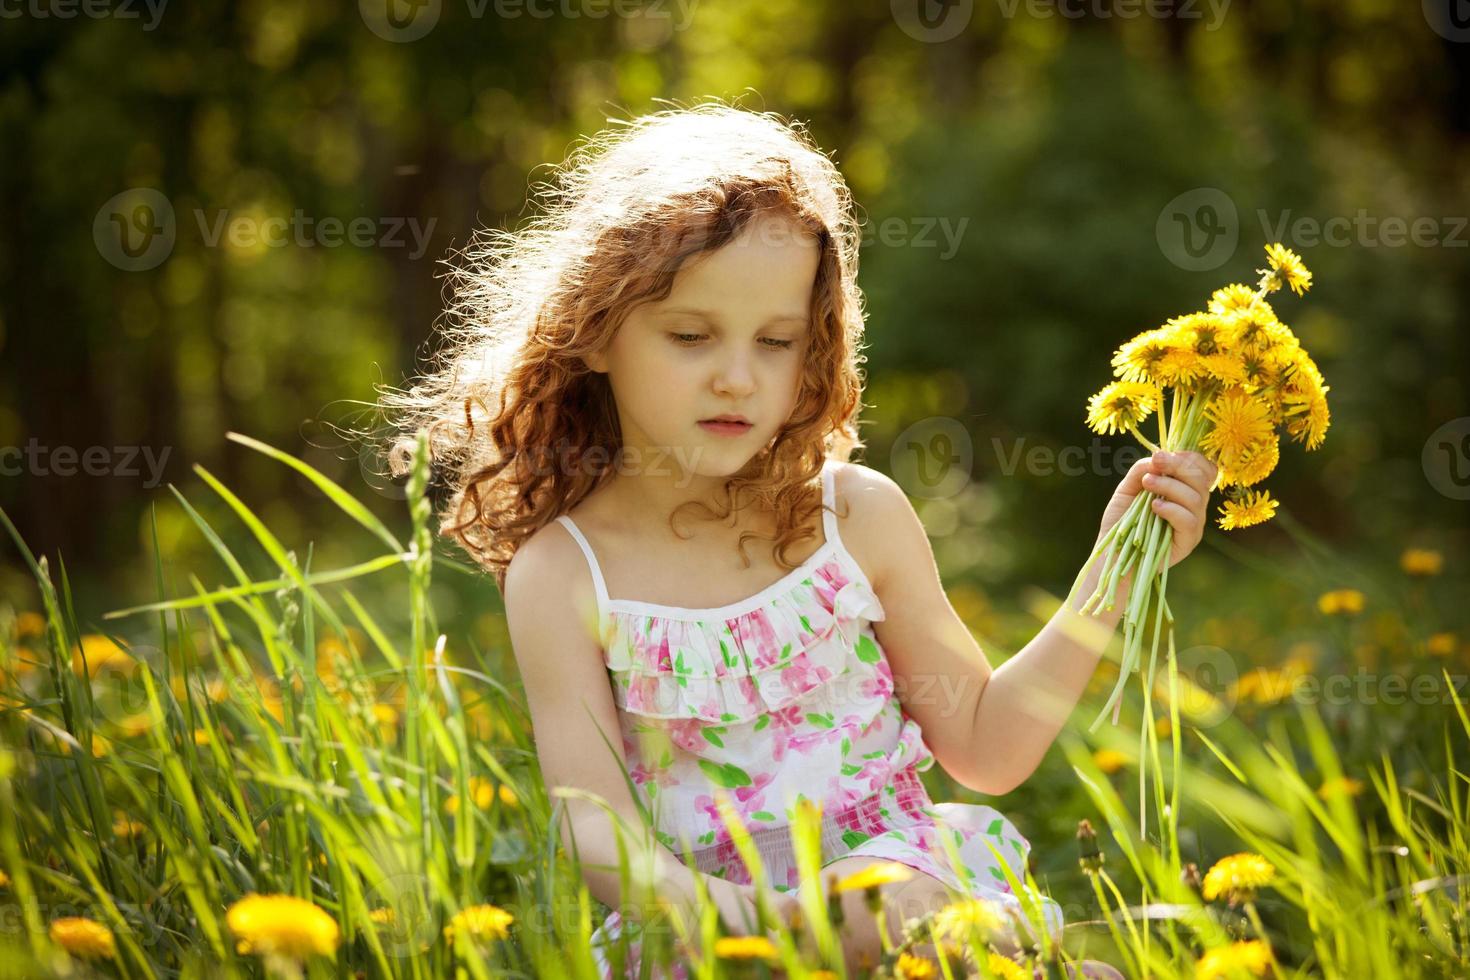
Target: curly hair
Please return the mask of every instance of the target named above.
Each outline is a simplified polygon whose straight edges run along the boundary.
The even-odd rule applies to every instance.
[[[715,100],[658,111],[612,127],[574,147],[551,181],[530,188],[543,209],[517,231],[481,229],[449,264],[449,296],[442,322],[444,341],[430,368],[405,391],[382,389],[380,406],[392,417],[392,436],[382,448],[395,477],[407,473],[418,432],[426,429],[442,535],[453,538],[504,587],[505,571],[521,542],[614,477],[609,467],[589,467],[589,460],[616,460],[621,449],[619,422],[608,378],[586,366],[583,356],[604,349],[634,306],[667,298],[682,262],[729,243],[759,213],[780,213],[816,241],[820,257],[812,297],[812,335],[794,412],[775,437],[740,473],[727,478],[718,509],[691,500],[679,506],[701,508],[710,520],[722,520],[753,502],[775,516],[775,555],[781,567],[796,567],[785,555],[796,542],[814,535],[805,522],[822,507],[819,477],[825,459],[847,460],[862,447],[854,421],[861,407],[863,298],[856,284],[859,231],[846,181],[798,123]]]

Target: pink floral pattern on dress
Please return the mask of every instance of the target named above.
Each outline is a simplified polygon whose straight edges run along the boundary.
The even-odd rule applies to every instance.
[[[1004,816],[989,806],[954,803],[934,805],[918,776],[936,761],[896,695],[892,670],[871,626],[886,615],[860,566],[841,543],[832,512],[834,470],[830,465],[823,472],[826,544],[802,566],[752,600],[717,609],[684,609],[610,598],[602,611],[603,649],[634,787],[655,818],[658,837],[682,861],[687,840],[695,869],[743,884],[752,880],[715,803],[723,796],[751,834],[773,887],[790,891],[800,886],[788,835],[791,816],[799,800],[820,801],[823,813],[823,866],[846,856],[878,856],[906,864],[945,883],[957,893],[1019,905],[989,844],[1002,853],[1012,873],[1023,879],[1030,845]],[[613,911],[593,934],[593,952],[605,979],[613,977],[606,954],[624,930],[620,915]],[[1046,896],[1035,896],[1054,930],[1061,929],[1061,908]],[[638,940],[630,934],[627,977],[638,974]],[[952,842],[963,866],[950,865],[939,835]],[[576,532],[599,580],[595,556]],[[680,965],[671,976],[688,976]]]

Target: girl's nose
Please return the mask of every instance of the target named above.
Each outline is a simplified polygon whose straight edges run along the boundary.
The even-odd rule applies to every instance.
[[[739,395],[748,393],[754,388],[755,378],[748,358],[743,355],[735,355],[722,366],[715,383],[716,390]]]

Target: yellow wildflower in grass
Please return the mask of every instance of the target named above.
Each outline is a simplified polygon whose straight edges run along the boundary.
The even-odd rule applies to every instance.
[[[1113,381],[1092,396],[1088,404],[1087,425],[1099,434],[1109,434],[1115,432],[1127,432],[1135,428],[1158,408],[1161,393],[1155,385],[1143,382]]]
[[[243,954],[255,953],[264,956],[303,961],[313,954],[333,957],[340,941],[340,930],[337,923],[328,913],[312,902],[292,896],[279,894],[263,895],[252,893],[231,905],[227,911],[227,925],[237,940],[237,950]]]
[[[1354,589],[1339,589],[1323,593],[1318,600],[1319,611],[1325,615],[1356,615],[1363,611],[1365,604],[1365,597],[1363,593]]]
[[[370,910],[368,916],[370,921],[377,925],[384,926],[392,926],[396,921],[396,913],[392,907],[381,907]]]
[[[1458,645],[1456,634],[1452,632],[1442,632],[1431,635],[1426,642],[1426,651],[1431,655],[1439,657],[1449,657],[1453,655]]]
[[[840,880],[833,888],[833,892],[862,891],[891,883],[906,881],[912,878],[914,874],[913,870],[898,862],[887,861],[866,866]]]
[[[196,746],[205,747],[211,744],[211,736],[209,730],[202,728],[197,728],[193,730],[192,737],[193,742]]]
[[[4,871],[0,871],[0,888],[4,888],[8,887],[10,880]]]
[[[1093,760],[1100,770],[1107,774],[1113,774],[1120,770],[1128,761],[1128,757],[1122,753],[1116,750],[1104,748],[1093,753]]]
[[[87,959],[113,959],[116,954],[115,936],[106,925],[85,917],[63,917],[50,922],[49,935],[52,941],[63,948],[71,955]]]
[[[514,788],[507,784],[502,783],[498,788],[498,795],[502,804],[511,807],[515,807],[519,806],[519,800]]]
[[[1000,980],[1030,980],[1030,974],[1015,960],[992,951],[987,955],[987,966],[990,973]]]
[[[145,824],[139,821],[129,819],[127,815],[121,811],[116,811],[114,815],[113,834],[120,839],[129,839],[140,836],[146,832],[147,828]]]
[[[1230,905],[1252,900],[1256,892],[1270,884],[1275,876],[1275,867],[1261,855],[1250,852],[1243,852],[1223,858],[1216,862],[1203,879],[1202,894],[1206,901],[1213,901],[1218,897],[1224,896]]]
[[[906,952],[900,955],[895,966],[895,976],[901,980],[931,980],[938,975],[937,966],[933,960]]]
[[[1268,491],[1247,491],[1240,500],[1226,499],[1221,506],[1218,526],[1225,530],[1232,530],[1244,528],[1264,523],[1274,517],[1278,504]]]
[[[1325,801],[1336,795],[1345,795],[1350,797],[1359,795],[1365,787],[1363,782],[1354,778],[1345,776],[1326,781],[1317,789],[1317,795]]]
[[[948,905],[935,914],[932,927],[938,941],[966,945],[974,938],[982,943],[987,941],[992,934],[1001,929],[1003,923],[1000,914],[991,903],[980,899],[961,899]]]
[[[90,677],[94,678],[105,668],[130,674],[137,668],[137,661],[129,655],[124,648],[105,635],[95,634],[81,635],[78,643],[73,645],[73,671],[80,677],[84,672]]]
[[[389,704],[374,703],[372,707],[372,716],[382,730],[383,734],[390,737],[396,733],[399,720],[399,711]]]
[[[1425,577],[1439,575],[1442,569],[1443,559],[1442,553],[1434,550],[1417,548],[1408,548],[1401,554],[1400,563],[1402,570],[1408,575]]]
[[[47,625],[47,620],[43,615],[29,610],[18,614],[16,618],[16,631],[17,639],[25,639],[44,635]]]
[[[1271,948],[1260,940],[1243,940],[1207,951],[1197,963],[1196,974],[1197,980],[1220,980],[1234,976],[1243,971],[1255,976],[1265,976],[1273,959]]]
[[[747,960],[752,959],[775,959],[780,955],[773,943],[765,936],[728,936],[717,939],[713,951],[718,958]]]
[[[487,811],[496,798],[496,790],[493,782],[487,778],[475,776],[469,778],[469,794],[476,807]],[[443,806],[446,813],[453,814],[457,813],[459,808],[459,797],[457,792],[445,799]]]
[[[468,907],[455,914],[445,928],[443,933],[446,939],[452,941],[456,935],[462,935],[477,942],[497,941],[505,938],[514,919],[513,915],[508,911],[491,904],[481,904]]]
[[[1270,278],[1266,285],[1267,290],[1273,292],[1287,285],[1298,295],[1302,295],[1311,285],[1312,275],[1305,266],[1301,258],[1294,252],[1278,243],[1271,243],[1266,246],[1267,258],[1270,270],[1260,270]]]

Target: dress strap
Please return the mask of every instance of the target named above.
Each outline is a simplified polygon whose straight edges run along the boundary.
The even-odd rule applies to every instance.
[[[594,583],[600,613],[605,613],[610,601],[604,578],[592,547],[580,529],[568,515],[561,515],[556,519],[571,533],[586,557]]]
[[[840,546],[840,538],[837,528],[837,517],[835,513],[835,470],[831,461],[824,463],[822,472],[823,492],[823,526],[826,543],[836,543]]]

